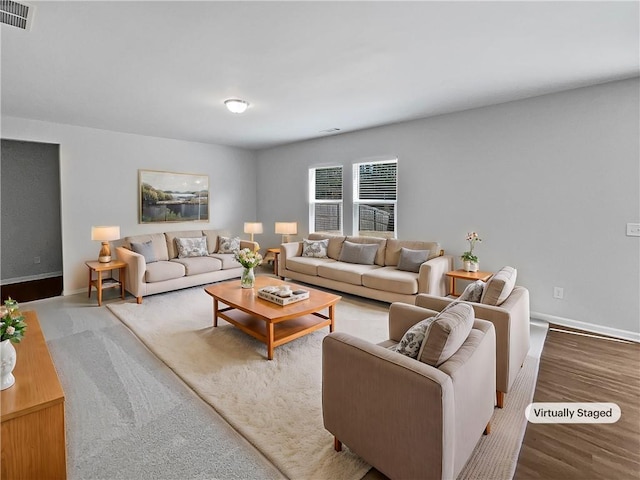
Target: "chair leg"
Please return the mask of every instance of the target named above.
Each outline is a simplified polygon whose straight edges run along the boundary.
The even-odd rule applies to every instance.
[[[489,435],[491,432],[491,426],[490,422],[488,423],[487,423],[486,427],[483,433],[485,435]]]
[[[505,399],[505,393],[500,391],[497,391],[497,406],[498,408],[502,408],[504,407]]]
[[[342,451],[342,442],[336,437],[334,437],[334,447],[335,451],[340,452]]]

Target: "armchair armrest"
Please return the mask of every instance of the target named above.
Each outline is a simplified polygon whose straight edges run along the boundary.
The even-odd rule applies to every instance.
[[[116,248],[116,252],[117,258],[123,261],[127,264],[126,273],[126,279],[125,286],[126,290],[136,297],[141,297],[144,293],[143,291],[144,277],[146,270],[146,262],[144,256],[126,248],[121,246]]]
[[[334,332],[323,339],[323,382],[322,397],[324,425],[336,438],[388,476],[400,478],[416,478],[424,476],[425,465],[433,465],[432,478],[453,478],[453,451],[455,428],[453,387],[450,377],[433,367],[347,334]]]
[[[400,341],[408,329],[420,321],[438,314],[438,311],[428,309],[400,302],[396,302],[391,304],[389,311],[388,323],[389,329],[389,338],[396,342]]]
[[[424,262],[420,267],[418,281],[418,293],[428,293],[434,295],[446,296],[447,292],[447,285],[445,273],[453,269],[453,256],[449,255],[441,255]]]

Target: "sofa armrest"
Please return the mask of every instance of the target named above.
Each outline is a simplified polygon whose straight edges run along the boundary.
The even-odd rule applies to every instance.
[[[241,240],[240,243],[240,249],[242,249],[247,248],[253,252],[257,252],[259,250],[259,246],[258,242],[247,240]]]
[[[287,243],[280,244],[280,255],[278,261],[278,275],[281,277],[285,277],[284,273],[283,273],[286,268],[287,259],[292,257],[301,256],[303,246],[302,242],[291,242]]]
[[[431,310],[400,302],[396,302],[391,304],[389,311],[388,323],[389,331],[389,338],[396,342],[400,341],[408,329],[420,321],[438,314],[437,311]]]
[[[453,256],[449,255],[441,255],[425,262],[420,266],[418,280],[418,293],[426,293],[434,295],[446,296],[448,287],[447,285],[445,273],[453,269]]]
[[[386,475],[395,478],[414,478],[424,475],[425,465],[429,465],[429,473],[435,478],[453,478],[455,422],[453,386],[450,377],[434,367],[344,333],[333,332],[323,339],[323,377],[322,398],[324,427],[338,439]]]
[[[140,298],[144,293],[143,289],[144,277],[146,270],[146,262],[144,256],[126,248],[121,246],[116,248],[116,252],[117,258],[127,263],[125,288],[133,295]]]

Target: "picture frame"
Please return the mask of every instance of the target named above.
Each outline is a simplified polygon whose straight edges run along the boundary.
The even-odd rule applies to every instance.
[[[152,170],[138,170],[139,224],[154,223],[201,222],[209,222],[209,177],[205,174],[197,174]]]

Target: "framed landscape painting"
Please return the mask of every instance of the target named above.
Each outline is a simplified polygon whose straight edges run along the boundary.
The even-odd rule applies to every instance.
[[[148,170],[139,170],[139,223],[189,222],[203,222],[209,220],[209,180],[208,175],[182,173]]]

